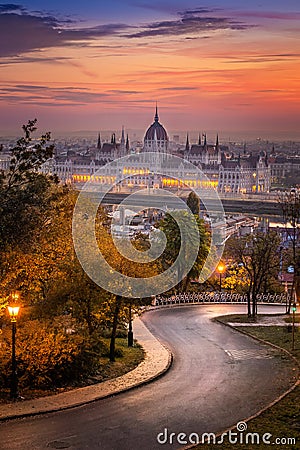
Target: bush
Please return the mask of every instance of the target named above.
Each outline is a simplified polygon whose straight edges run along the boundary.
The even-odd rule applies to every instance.
[[[38,321],[33,321],[28,323],[17,331],[17,340],[16,353],[18,365],[18,376],[20,387],[44,388],[54,388],[63,386],[67,383],[71,382],[75,382],[89,375],[95,374],[99,366],[99,357],[108,351],[108,346],[95,336],[91,338],[76,334],[72,335],[66,335],[59,329],[54,328],[49,324],[43,324]],[[4,387],[8,387],[11,367],[11,340],[4,336],[0,358],[0,385]]]
[[[127,336],[128,332],[126,328],[118,328],[117,327],[116,338],[127,338]],[[111,329],[107,328],[101,330],[101,336],[104,338],[110,339],[111,335]]]
[[[126,338],[128,333],[128,331],[126,329],[122,328],[118,328],[116,334],[116,338]]]
[[[124,355],[124,353],[122,349],[117,347],[115,350],[115,357],[123,357]]]

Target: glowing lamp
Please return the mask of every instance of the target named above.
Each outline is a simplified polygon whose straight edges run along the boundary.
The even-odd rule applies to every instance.
[[[16,322],[17,317],[19,312],[20,307],[18,306],[8,306],[8,310],[11,321],[12,322]]]
[[[221,274],[225,271],[226,267],[224,264],[220,263],[217,267],[218,272]]]

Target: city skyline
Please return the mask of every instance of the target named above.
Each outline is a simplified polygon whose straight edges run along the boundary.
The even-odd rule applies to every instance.
[[[1,73],[1,119],[0,132],[5,133],[18,133],[22,124],[37,116],[41,129],[49,129],[55,133],[83,130],[103,130],[124,128],[142,130],[152,121],[155,102],[158,102],[161,120],[168,130],[188,131],[195,130],[203,131],[218,130],[222,133],[264,133],[266,137],[297,139],[300,135],[298,124],[300,109],[299,80],[299,27],[300,9],[297,1],[289,0],[284,2],[264,0],[240,5],[236,0],[196,1],[116,1],[104,5],[97,2],[44,1],[29,0],[18,4],[0,3]]]

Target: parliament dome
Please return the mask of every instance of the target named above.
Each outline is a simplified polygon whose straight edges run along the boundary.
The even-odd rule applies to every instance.
[[[158,111],[156,106],[156,111],[154,119],[154,123],[150,126],[146,132],[145,136],[144,141],[152,141],[156,140],[161,141],[168,141],[168,137],[167,133],[165,129],[159,122]]]

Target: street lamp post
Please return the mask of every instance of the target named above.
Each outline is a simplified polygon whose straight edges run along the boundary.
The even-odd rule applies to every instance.
[[[8,306],[8,310],[12,326],[12,353],[11,378],[10,395],[11,399],[18,399],[18,387],[17,368],[17,364],[15,351],[16,343],[16,322],[20,307],[15,305],[11,306]],[[13,293],[12,296],[14,302],[17,302],[19,298],[19,293]]]
[[[129,304],[129,321],[128,338],[128,347],[133,347],[133,337],[132,322],[132,318],[131,301]]]
[[[295,319],[296,305],[296,301],[293,305],[292,310],[292,349],[294,352],[295,348]]]
[[[286,314],[288,314],[288,289],[287,280],[285,283],[285,302]]]
[[[219,289],[221,293],[222,287],[222,272],[223,274],[226,268],[226,266],[222,263],[220,263],[217,267],[217,269],[219,273]]]

